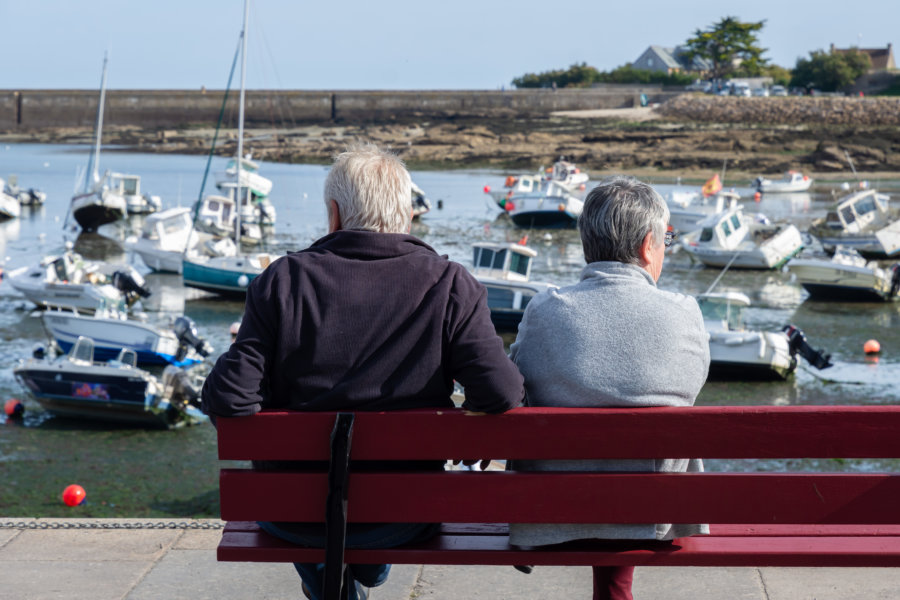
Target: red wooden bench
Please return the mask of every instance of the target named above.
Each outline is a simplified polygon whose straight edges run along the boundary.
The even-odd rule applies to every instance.
[[[628,408],[624,409],[567,409],[521,408],[502,415],[471,415],[459,410],[422,410],[340,416],[333,413],[263,412],[256,416],[218,420],[219,457],[224,460],[273,459],[332,460],[328,561],[325,550],[294,546],[260,531],[255,520],[325,522],[330,474],[318,472],[261,472],[246,468],[223,468],[220,475],[221,515],[228,522],[218,549],[219,561],[326,562],[326,597],[337,598],[343,563],[383,563],[511,565],[767,566],[900,566],[900,474],[873,472],[749,472],[663,473],[364,472],[341,475],[347,452],[355,460],[522,458],[565,459],[693,457],[743,459],[818,458],[900,458],[900,406]],[[510,522],[609,523],[711,523],[711,535],[685,538],[651,548],[621,550],[588,540],[538,549],[509,546],[506,524]],[[423,543],[379,550],[343,549],[343,520],[362,522],[444,522],[441,534]]]

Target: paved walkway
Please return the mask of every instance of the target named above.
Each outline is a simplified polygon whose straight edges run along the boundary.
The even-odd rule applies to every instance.
[[[217,563],[214,552],[221,530],[198,528],[218,525],[218,521],[116,519],[63,521],[91,528],[51,528],[64,522],[56,519],[0,519],[1,524],[15,523],[23,528],[0,527],[0,600],[76,599],[81,600],[193,600],[254,599],[261,600],[302,599],[297,577],[290,564]],[[636,600],[694,600],[713,599],[736,600],[797,600],[900,599],[900,569],[662,568],[637,569],[634,590]],[[371,600],[450,600],[471,599],[509,600],[590,599],[590,569],[583,567],[539,567],[529,576],[508,567],[479,567],[396,565],[387,584],[372,591]],[[113,528],[144,523],[141,529]],[[162,528],[174,524],[179,528]]]

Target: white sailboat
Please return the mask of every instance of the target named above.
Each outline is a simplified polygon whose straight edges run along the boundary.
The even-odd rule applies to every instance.
[[[70,211],[75,220],[84,231],[95,231],[99,226],[125,218],[127,210],[126,201],[124,196],[109,188],[107,183],[108,173],[101,178],[98,174],[99,157],[101,142],[105,99],[108,58],[104,56],[103,67],[97,117],[95,146],[86,170],[82,192],[75,195],[71,200]]]
[[[235,230],[235,244],[238,250],[234,256],[200,257],[184,257],[182,265],[182,277],[185,285],[223,295],[240,297],[245,295],[247,286],[259,274],[277,257],[264,253],[259,253],[253,256],[243,256],[240,251],[241,214],[238,209]],[[239,126],[237,142],[237,160],[235,160],[235,179],[236,191],[235,198],[242,199],[241,188],[243,184],[242,171],[243,142],[247,40],[249,16],[249,0],[245,0],[243,27],[241,35],[241,75],[239,113]]]

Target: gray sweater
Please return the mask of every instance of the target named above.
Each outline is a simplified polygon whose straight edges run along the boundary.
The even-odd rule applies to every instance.
[[[697,302],[691,297],[658,289],[650,274],[638,266],[614,262],[595,262],[585,266],[578,284],[538,295],[528,304],[510,355],[524,376],[527,406],[609,407],[692,406],[706,379],[709,365],[708,337]],[[659,524],[510,524],[510,540],[516,545],[541,545],[588,538],[615,539],[670,539],[708,531],[706,526]],[[676,471],[702,471],[702,461],[692,459],[633,460],[517,461],[510,467],[519,470]]]

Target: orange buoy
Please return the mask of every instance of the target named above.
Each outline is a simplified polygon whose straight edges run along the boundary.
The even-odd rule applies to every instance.
[[[863,349],[866,354],[876,354],[880,353],[881,349],[880,344],[877,340],[873,339],[868,339],[864,344]]]
[[[10,418],[17,418],[22,416],[24,412],[24,406],[21,401],[15,398],[11,398],[5,402],[4,409],[5,414]]]
[[[754,193],[754,201],[758,203],[759,202],[761,201],[761,193],[757,191],[757,192]]]
[[[71,484],[65,488],[62,494],[62,499],[65,504],[72,507],[82,504],[86,498],[86,492],[82,486],[75,484]]]

